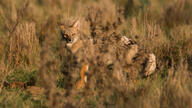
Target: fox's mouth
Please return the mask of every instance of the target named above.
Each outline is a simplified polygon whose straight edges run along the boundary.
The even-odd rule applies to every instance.
[[[62,39],[64,40],[68,43],[72,43],[72,39],[70,38],[69,37],[67,34],[62,33]]]
[[[72,40],[70,38],[64,37],[64,39],[65,39],[67,43],[72,43]]]

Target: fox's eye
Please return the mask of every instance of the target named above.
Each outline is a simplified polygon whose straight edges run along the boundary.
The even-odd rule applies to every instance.
[[[70,34],[73,36],[76,34],[74,33]]]
[[[63,35],[64,37],[68,37],[68,35],[66,34]]]
[[[66,41],[67,42],[71,42],[71,40],[67,34],[62,32],[61,31],[62,37],[62,39]]]
[[[64,33],[62,33],[63,38],[64,37],[68,37],[68,35]]]
[[[66,36],[67,35],[63,32],[61,32],[62,37]]]

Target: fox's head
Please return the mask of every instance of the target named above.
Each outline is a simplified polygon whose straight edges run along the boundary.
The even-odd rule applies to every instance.
[[[60,25],[60,28],[63,41],[64,40],[68,43],[74,43],[74,41],[76,41],[79,37],[78,36],[78,32],[80,28],[80,23],[78,20],[76,21],[71,25]]]

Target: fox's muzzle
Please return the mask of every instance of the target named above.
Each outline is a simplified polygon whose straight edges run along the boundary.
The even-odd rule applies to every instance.
[[[64,40],[68,43],[72,42],[72,41],[69,37],[69,36],[61,32],[62,38],[62,40]]]

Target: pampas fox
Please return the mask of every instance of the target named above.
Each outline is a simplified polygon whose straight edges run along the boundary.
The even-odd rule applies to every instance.
[[[73,54],[77,56],[77,59],[78,63],[82,63],[83,60],[85,65],[82,66],[80,74],[81,74],[81,79],[77,84],[77,88],[83,88],[85,85],[86,80],[87,76],[85,74],[86,71],[88,71],[89,63],[88,64],[88,59],[93,59],[94,56],[89,56],[95,54],[94,49],[94,47],[90,47],[90,46],[94,46],[93,43],[93,39],[88,38],[85,36],[81,36],[80,32],[79,34],[80,25],[80,21],[77,21],[72,24],[73,25],[68,26],[64,25],[60,25],[61,33],[62,35],[62,39],[66,41],[66,45],[67,47],[72,53]],[[128,65],[132,63],[133,62],[133,58],[136,56],[139,51],[138,49],[138,45],[134,42],[126,37],[127,36],[123,36],[119,39],[121,40],[116,41],[117,43],[121,43],[116,45],[118,45],[125,46],[127,49],[127,46],[130,47],[129,50],[127,50],[124,58],[122,59],[127,62]],[[144,70],[144,75],[147,76],[151,75],[154,71],[156,67],[156,63],[154,54],[149,54],[149,55],[147,58],[146,68]],[[107,65],[112,64],[110,63],[115,62],[112,56],[111,59],[108,55],[108,57],[103,57],[103,60],[101,61],[106,61]],[[104,47],[106,47],[104,46],[102,47],[100,47],[100,49]],[[100,53],[99,56],[102,56]],[[110,53],[108,54],[111,56]],[[110,60],[107,59],[109,58]],[[82,49],[84,50],[81,50]],[[114,54],[113,55],[114,57]],[[108,60],[105,60],[106,59]],[[148,63],[149,62],[151,63]]]
[[[63,41],[64,40],[66,40],[67,44],[67,47],[71,49],[72,53],[76,53],[81,46],[82,48],[82,42],[79,38],[81,37],[78,36],[78,32],[80,27],[80,22],[78,21],[76,21],[73,25],[69,26],[61,25],[60,27]]]
[[[79,35],[80,23],[79,21],[75,21],[72,25],[60,25],[61,32],[62,38],[65,42],[66,40],[66,45],[69,50],[70,48],[71,53],[77,57],[77,62],[83,64],[84,64],[81,69],[80,75],[81,73],[81,79],[77,84],[77,88],[83,88],[85,86],[86,78],[85,72],[88,71],[89,66],[88,63],[88,59],[92,59],[88,56],[85,55],[93,55],[90,53],[94,53],[90,50],[95,48],[90,48],[94,45],[92,45],[92,40],[83,35],[82,37],[80,33]],[[79,51],[80,50],[82,51]]]

